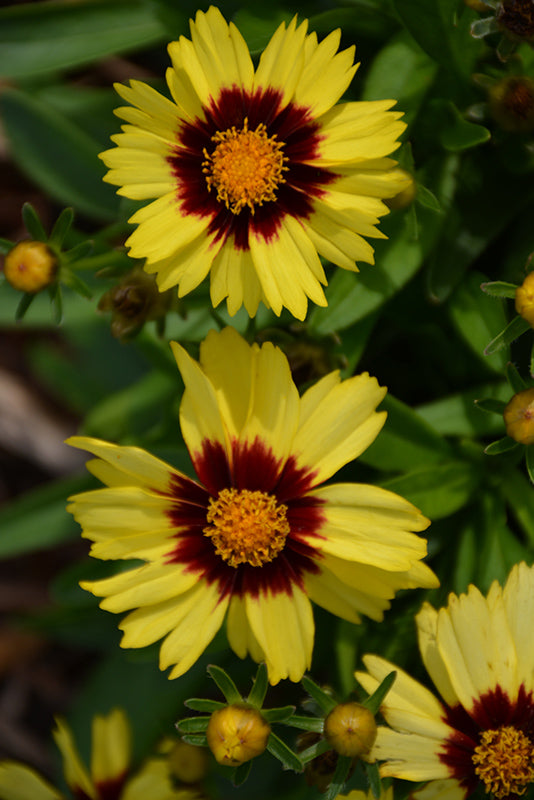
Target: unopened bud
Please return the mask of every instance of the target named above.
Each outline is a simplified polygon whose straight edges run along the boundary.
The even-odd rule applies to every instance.
[[[507,435],[522,444],[529,445],[534,443],[534,388],[530,388],[514,395],[505,408],[503,414]]]
[[[513,39],[531,41],[534,37],[534,4],[533,0],[503,0],[496,14],[497,22],[500,28]]]
[[[515,307],[518,314],[522,317],[534,328],[534,271],[528,274],[520,287],[516,288],[515,299]]]
[[[370,751],[377,736],[377,726],[373,715],[367,708],[355,702],[341,703],[329,713],[324,722],[324,735],[328,742],[340,755],[353,757],[366,756]]]
[[[263,753],[267,746],[270,733],[270,727],[257,709],[249,706],[236,704],[227,706],[214,712],[211,716],[206,733],[208,745],[218,763],[231,766],[237,766]]]
[[[489,95],[489,105],[492,116],[504,130],[515,132],[527,132],[534,129],[534,82],[531,78],[524,76],[509,76],[497,82],[491,87]]]
[[[5,256],[4,273],[6,279],[12,287],[18,290],[34,294],[45,288],[53,282],[58,266],[57,258],[52,251],[45,243],[37,241],[22,241],[15,245]]]
[[[198,783],[206,775],[208,768],[208,758],[206,750],[200,747],[192,745],[182,741],[174,743],[168,754],[169,766],[172,773],[180,782],[189,784]]]

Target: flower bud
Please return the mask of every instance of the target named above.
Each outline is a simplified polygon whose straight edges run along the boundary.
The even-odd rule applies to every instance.
[[[534,328],[534,271],[528,274],[520,287],[516,288],[515,299],[515,307],[518,314],[522,317]]]
[[[491,87],[489,95],[489,105],[492,116],[504,130],[515,132],[527,132],[534,129],[534,82],[531,78],[524,76],[509,76],[497,82]]]
[[[231,766],[237,766],[263,753],[267,746],[270,733],[270,726],[263,718],[260,712],[251,706],[234,704],[227,706],[214,712],[211,716],[206,733],[208,745],[218,763]]]
[[[98,306],[99,311],[111,311],[112,315],[111,328],[112,335],[120,339],[126,339],[136,334],[147,321],[163,318],[169,309],[171,298],[170,291],[160,293],[153,275],[149,275],[140,268],[136,267],[123,276],[120,282],[101,297]]]
[[[533,0],[503,0],[497,12],[496,19],[499,26],[509,37],[517,41],[525,40],[530,42],[534,37],[534,4]]]
[[[168,754],[169,767],[172,773],[180,782],[188,784],[198,783],[206,775],[208,768],[208,757],[205,749],[182,741],[177,741],[173,745]]]
[[[6,279],[14,289],[34,294],[38,292],[52,283],[56,274],[58,266],[57,258],[49,247],[45,243],[37,241],[22,241],[17,244],[6,254],[4,264],[4,274]]]
[[[522,444],[529,445],[534,443],[534,388],[530,388],[514,395],[505,408],[503,414],[507,435]]]
[[[366,756],[370,751],[374,743],[377,733],[377,726],[373,715],[367,708],[355,702],[341,703],[329,713],[324,722],[324,735],[328,742],[340,755],[353,757]]]

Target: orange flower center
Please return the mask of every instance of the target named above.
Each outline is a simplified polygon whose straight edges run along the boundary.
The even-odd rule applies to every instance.
[[[529,738],[521,731],[512,726],[504,726],[495,730],[485,730],[481,737],[481,743],[476,747],[472,760],[475,765],[475,773],[484,783],[486,793],[491,793],[500,800],[510,795],[523,795],[527,789],[527,785],[534,780],[534,747]]]
[[[268,137],[265,124],[260,123],[254,131],[248,130],[248,121],[246,117],[241,131],[233,127],[225,131],[215,133],[211,140],[217,145],[211,155],[204,149],[205,160],[202,165],[208,189],[217,191],[217,200],[225,204],[234,214],[238,214],[244,206],[248,206],[253,214],[257,205],[276,200],[276,191],[281,183],[285,182],[283,172],[289,169],[283,164],[288,160],[282,150],[284,143],[276,141],[276,135]]]
[[[231,488],[220,491],[216,499],[210,499],[207,517],[208,526],[202,530],[210,538],[215,546],[217,554],[232,567],[247,563],[255,567],[259,567],[277,557],[284,547],[290,527],[286,517],[287,507],[278,503],[272,495],[260,491],[238,490]]]

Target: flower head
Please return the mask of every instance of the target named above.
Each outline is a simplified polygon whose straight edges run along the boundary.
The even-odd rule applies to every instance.
[[[398,113],[389,110],[395,101],[337,103],[355,75],[354,47],[337,53],[341,31],[332,32],[321,44],[307,29],[307,22],[279,26],[261,57],[256,71],[243,38],[233,23],[228,24],[214,6],[191,22],[191,40],[183,37],[168,46],[172,64],[166,75],[172,101],[138,80],[115,88],[130,105],[115,112],[128,123],[113,140],[117,147],[100,155],[110,170],[105,180],[120,187],[119,193],[136,200],[156,199],[135,213],[130,221],[138,226],[127,241],[132,257],[146,259],[145,270],[156,275],[161,291],[177,285],[180,297],[190,292],[211,272],[211,299],[215,306],[226,298],[230,315],[243,305],[253,317],[261,300],[278,315],[285,306],[299,320],[305,317],[308,299],[319,305],[327,305],[321,285],[327,282],[319,255],[346,269],[356,270],[355,261],[373,262],[373,250],[364,237],[382,237],[375,224],[388,210],[381,199],[397,195],[407,182],[388,155],[398,147],[397,138],[405,127]]]
[[[376,738],[377,727],[372,712],[361,704],[354,702],[347,702],[337,705],[327,716],[324,723],[324,733],[327,740],[339,755],[354,757],[368,755]]]
[[[419,800],[439,796],[457,800],[468,796],[479,786],[499,800],[521,796],[534,780],[534,655],[531,632],[534,615],[534,568],[521,563],[513,568],[504,588],[494,581],[486,598],[473,585],[463,596],[450,595],[448,606],[437,611],[428,604],[424,605],[417,618],[420,651],[427,670],[442,698],[442,703],[428,690],[401,670],[381,709],[391,729],[380,726],[372,756],[384,761],[380,774],[415,781],[433,781],[418,796]],[[357,673],[357,678],[368,691],[372,691],[383,676],[392,669],[392,665],[378,656],[365,656],[364,661],[370,674]]]
[[[57,720],[57,727],[53,735],[63,758],[64,776],[72,798],[79,800],[143,800],[148,797],[158,800],[197,800],[199,793],[190,789],[174,789],[171,780],[169,767],[165,759],[149,758],[135,775],[130,776],[130,730],[127,718],[122,710],[116,709],[106,716],[95,716],[92,725],[92,750],[90,770],[82,763],[70,730],[61,720]],[[0,762],[0,795],[3,800],[20,800],[26,798],[33,800],[64,800],[64,796],[33,770],[25,765],[13,762]]]
[[[4,275],[6,279],[15,289],[33,294],[40,291],[48,286],[53,282],[58,266],[58,260],[45,242],[25,240],[18,243],[9,251],[5,258],[4,269]]]
[[[266,722],[257,708],[241,704],[232,704],[217,710],[212,713],[206,732],[208,746],[219,763],[229,766],[236,766],[246,762],[259,755],[265,751],[271,731],[270,725]]]
[[[195,481],[139,448],[119,446],[78,436],[68,441],[96,455],[88,468],[108,487],[74,496],[70,508],[93,544],[92,556],[105,559],[140,559],[147,563],[106,579],[81,584],[103,599],[101,607],[116,613],[134,609],[121,623],[124,647],[144,647],[165,636],[160,652],[161,669],[174,665],[170,678],[183,674],[198,659],[226,618],[229,644],[239,656],[267,662],[271,684],[287,677],[297,682],[311,663],[314,628],[310,599],[344,619],[358,623],[360,612],[379,620],[398,588],[436,585],[435,575],[422,562],[427,542],[412,532],[424,530],[429,522],[407,501],[384,489],[362,484],[321,485],[344,465],[356,457],[376,438],[386,415],[375,410],[386,392],[366,373],[341,382],[338,372],[331,372],[299,397],[285,355],[270,343],[249,346],[231,327],[219,333],[212,330],[201,346],[199,364],[177,344],[172,345],[185,385],[180,414],[182,433],[198,477]]]

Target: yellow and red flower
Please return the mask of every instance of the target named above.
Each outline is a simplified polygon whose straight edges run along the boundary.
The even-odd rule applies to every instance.
[[[108,487],[74,496],[69,507],[93,544],[91,554],[101,559],[141,559],[146,564],[82,586],[104,599],[100,607],[116,613],[134,609],[121,623],[124,647],[143,647],[165,637],[160,649],[160,668],[174,666],[169,677],[178,677],[193,665],[227,618],[228,643],[239,656],[267,662],[271,684],[287,677],[297,682],[311,663],[314,627],[310,599],[340,617],[357,623],[361,612],[379,621],[397,589],[438,584],[433,572],[420,561],[426,554],[426,541],[412,532],[424,530],[429,522],[407,500],[376,486],[351,483],[320,485],[369,446],[382,427],[386,414],[375,410],[386,392],[366,373],[341,382],[338,371],[330,373],[299,397],[285,355],[270,343],[249,346],[232,328],[211,332],[201,346],[199,364],[180,345],[172,344],[185,386],[180,412],[182,433],[198,477],[195,481],[139,448],[123,447],[84,437],[74,437],[68,442],[97,456],[87,467]]]
[[[285,306],[299,320],[305,317],[308,299],[319,305],[327,305],[321,285],[327,283],[319,255],[344,268],[356,271],[356,261],[373,262],[373,249],[364,237],[382,237],[375,224],[389,210],[381,200],[398,194],[408,182],[389,155],[398,147],[398,138],[405,127],[390,100],[336,104],[349,85],[356,71],[353,47],[338,53],[340,31],[333,32],[320,43],[307,29],[307,22],[279,26],[261,57],[256,71],[244,40],[235,25],[226,23],[219,10],[213,7],[191,22],[191,40],[183,37],[168,46],[172,64],[166,75],[172,101],[140,81],[131,81],[130,86],[116,85],[117,92],[130,104],[115,111],[127,123],[113,139],[117,147],[100,154],[109,170],[105,180],[120,187],[119,193],[137,200],[156,199],[131,216],[137,227],[127,242],[132,257],[146,260],[145,270],[156,275],[161,291],[177,286],[180,297],[190,292],[211,272],[211,300],[215,306],[225,298],[231,315],[243,305],[253,317],[261,300],[278,315]]]
[[[383,658],[369,655],[363,658],[368,673],[357,673],[357,680],[371,693],[391,670],[397,670],[397,677],[380,710],[391,728],[380,727],[371,756],[384,761],[380,769],[382,775],[417,781],[431,781],[426,788],[416,793],[418,800],[440,797],[444,800],[463,800],[479,787],[499,800],[522,796],[534,779],[534,652],[532,630],[534,615],[534,568],[521,563],[513,568],[504,588],[494,581],[486,598],[472,585],[466,594],[449,596],[448,606],[437,611],[428,604],[424,605],[417,618],[420,651],[426,668],[444,702],[440,701],[426,688]]]

